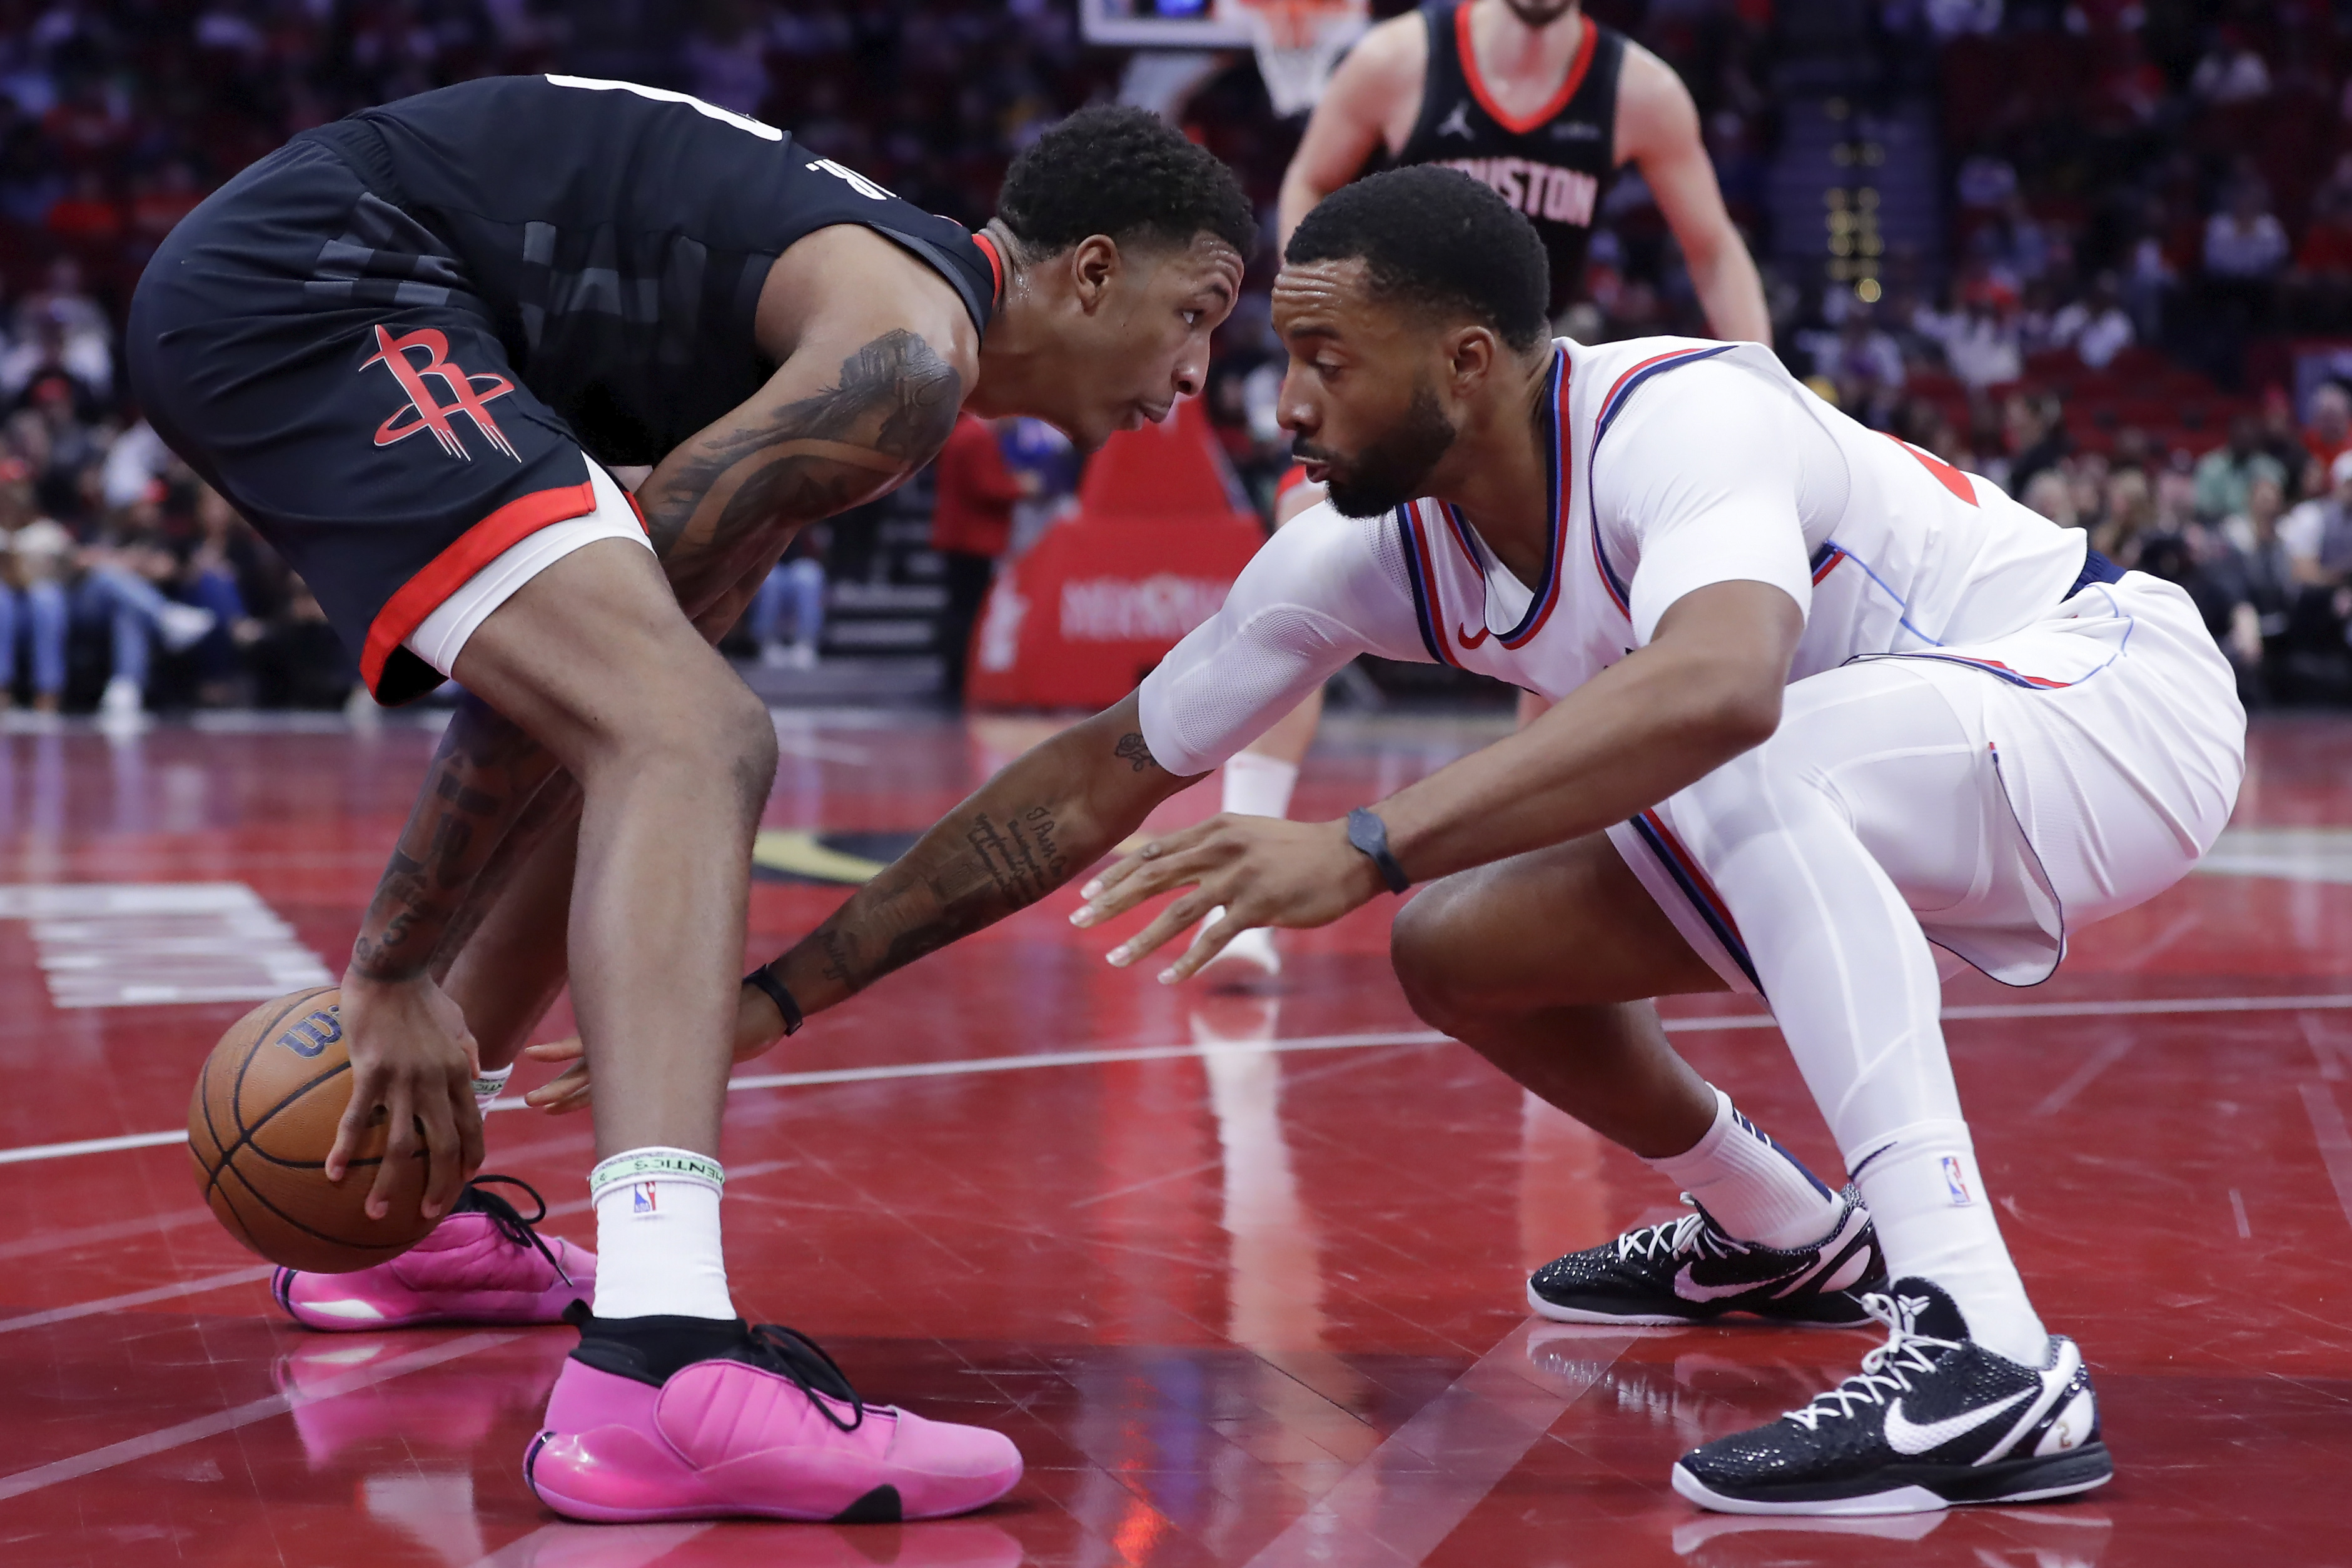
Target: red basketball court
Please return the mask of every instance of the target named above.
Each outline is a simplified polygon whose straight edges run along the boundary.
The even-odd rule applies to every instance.
[[[276,1564],[640,1568],[1076,1565],[1921,1563],[2028,1566],[2344,1563],[2352,1548],[2334,1491],[2352,1465],[2352,723],[2258,724],[2236,827],[2202,873],[2139,911],[2082,935],[2057,978],[2025,993],[1975,981],[1950,990],[1950,1037],[1987,1175],[2044,1317],[2081,1339],[2095,1369],[2117,1480],[2074,1504],[1874,1521],[1759,1520],[1700,1514],[1667,1490],[1667,1466],[1687,1446],[1771,1417],[1849,1373],[1872,1336],[1764,1330],[1583,1332],[1530,1322],[1520,1291],[1529,1265],[1670,1211],[1675,1197],[1639,1163],[1538,1105],[1407,1011],[1384,962],[1385,905],[1289,941],[1282,981],[1255,995],[1166,988],[1099,961],[1116,934],[1073,932],[1068,894],[890,981],[739,1074],[728,1127],[730,1270],[742,1308],[817,1335],[869,1397],[1005,1430],[1031,1466],[1011,1499],[969,1520],[904,1526],[576,1526],[541,1511],[518,1471],[571,1330],[310,1334],[275,1312],[265,1274],[200,1207],[180,1138],[193,1075],[214,1038],[252,1002],[336,971],[433,740],[426,728],[211,727],[0,737],[0,1560],[13,1565]],[[768,860],[843,876],[933,818],[1032,735],[1018,726],[847,712],[785,715]],[[1677,1043],[1811,1163],[1835,1158],[1768,1019],[1730,1002],[1671,1006]],[[1485,722],[1373,718],[1335,727],[1307,768],[1300,811],[1328,816],[1408,781],[1499,731]],[[551,1229],[588,1243],[586,1120],[493,1114],[490,1166],[533,1181],[555,1207]],[[839,900],[837,883],[764,880],[752,896],[755,956],[772,956]]]

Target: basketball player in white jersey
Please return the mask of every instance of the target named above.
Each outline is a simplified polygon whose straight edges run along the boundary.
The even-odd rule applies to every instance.
[[[1724,205],[1690,94],[1673,69],[1653,53],[1584,15],[1577,0],[1435,0],[1372,28],[1342,61],[1316,108],[1280,187],[1278,238],[1284,242],[1310,208],[1374,164],[1445,163],[1490,183],[1530,220],[1550,257],[1549,313],[1558,320],[1580,287],[1594,215],[1619,168],[1638,170],[1678,242],[1710,329],[1718,339],[1769,343],[1771,329],[1756,267]],[[1320,690],[1227,764],[1220,779],[1224,810],[1244,814],[1283,816],[1321,714]],[[1220,959],[1238,970],[1279,971],[1271,934],[1256,929],[1230,945]],[[1322,499],[1321,488],[1293,470],[1276,502],[1276,526]],[[1541,707],[1523,698],[1523,720]]]
[[[1127,966],[1225,907],[1161,979],[1185,978],[1244,927],[1318,925],[1415,881],[1433,883],[1397,915],[1393,962],[1413,1008],[1552,1104],[1627,1147],[1694,1198],[1695,1213],[1556,1260],[1529,1281],[1530,1305],[1562,1321],[1675,1325],[1740,1312],[1787,1324],[1883,1322],[1890,1336],[1854,1376],[1774,1423],[1694,1449],[1672,1471],[1675,1489],[1706,1507],[1742,1512],[1888,1513],[2074,1494],[2112,1473],[2081,1354],[2043,1329],[2004,1246],[1939,1034],[1939,977],[1969,964],[2013,985],[2047,977],[2073,929],[2146,900],[2182,876],[2221,831],[2242,778],[2244,724],[2229,668],[2179,588],[2113,565],[1988,483],[1862,426],[1811,395],[1760,347],[1662,338],[1596,347],[1545,339],[1545,256],[1524,220],[1485,187],[1446,170],[1384,172],[1333,195],[1293,235],[1274,294],[1275,322],[1293,355],[1280,413],[1331,493],[1258,553],[1223,605],[1118,706],[1044,744],[992,779],[745,991],[736,1045],[751,1055],[809,1013],[1066,882],[1359,653],[1481,669],[1553,700],[1528,727],[1344,820],[1309,824],[1229,815],[1148,842],[1087,885],[1082,927],[1177,893],[1109,961]],[[1673,1053],[1650,998],[1731,989],[1768,1002],[1854,1184],[1832,1194]],[[535,1097],[558,1103],[586,1091],[578,1069]]]

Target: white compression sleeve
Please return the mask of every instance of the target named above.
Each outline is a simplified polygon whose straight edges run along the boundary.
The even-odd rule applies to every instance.
[[[1426,662],[1392,518],[1343,518],[1325,504],[1298,516],[1278,531],[1248,564],[1217,613],[1192,630],[1145,679],[1139,691],[1142,732],[1155,759],[1172,774],[1188,775],[1213,769],[1279,718],[1357,653],[1370,652],[1398,660]]]
[[[1737,920],[1777,1020],[1878,1226],[1891,1276],[1927,1276],[1951,1292],[1978,1339],[1999,1354],[2040,1366],[2046,1338],[2008,1253],[1973,1155],[1940,1027],[1940,986],[1932,949],[1902,891],[1932,909],[1964,895],[1984,852],[1986,812],[2000,785],[1991,765],[1932,684],[1892,663],[1850,665],[1791,686],[1781,727],[1772,739],[1673,798],[1674,821]]]

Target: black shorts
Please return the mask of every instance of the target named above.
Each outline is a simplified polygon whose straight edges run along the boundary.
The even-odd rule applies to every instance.
[[[130,311],[127,360],[132,391],[155,430],[253,524],[310,588],[380,702],[406,702],[438,685],[443,676],[401,643],[481,568],[536,529],[595,510],[585,456],[570,427],[514,374],[488,309],[470,290],[464,267],[427,229],[366,187],[357,171],[328,145],[299,140],[242,172],[174,227],[145,270]]]

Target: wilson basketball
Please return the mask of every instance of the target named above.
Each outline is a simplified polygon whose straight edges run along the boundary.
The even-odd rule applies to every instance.
[[[420,1212],[427,1163],[420,1151],[407,1177],[392,1192],[385,1218],[373,1220],[363,1210],[383,1157],[388,1125],[381,1110],[340,1186],[326,1178],[323,1166],[350,1098],[350,1063],[344,1051],[338,988],[328,986],[264,1002],[233,1025],[212,1051],[194,1092],[189,1113],[189,1146],[198,1183],[211,1209],[233,1236],[270,1262],[310,1272],[345,1273],[397,1257],[434,1228]]]

